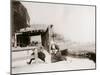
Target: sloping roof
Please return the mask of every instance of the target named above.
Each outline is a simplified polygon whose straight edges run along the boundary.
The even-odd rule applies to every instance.
[[[35,25],[30,25],[30,27],[28,27],[20,29],[20,32],[25,32],[32,31],[36,32],[35,31],[45,32],[47,30],[48,26],[49,25],[39,24],[33,24]]]

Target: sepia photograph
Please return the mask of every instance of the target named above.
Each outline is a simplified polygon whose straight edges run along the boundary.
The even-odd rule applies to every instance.
[[[30,1],[12,0],[11,1],[11,74],[21,74],[38,73],[66,71],[67,73],[67,71],[82,70],[95,70],[96,68],[96,14],[96,6],[94,5],[88,5],[74,4],[45,2]]]

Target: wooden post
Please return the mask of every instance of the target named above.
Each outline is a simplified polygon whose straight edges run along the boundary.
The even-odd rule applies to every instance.
[[[38,50],[39,49],[35,48],[35,62],[38,63]]]
[[[14,38],[14,47],[17,47],[17,35],[21,35],[23,33],[15,33]]]
[[[17,47],[17,34],[15,33],[14,38],[15,42],[14,40],[14,47]]]
[[[50,25],[48,29],[49,35],[49,52],[51,55],[51,42],[52,38],[51,38],[53,30],[52,32],[52,29],[53,25]]]
[[[51,53],[51,43],[50,45],[51,37],[50,39],[51,34],[50,31],[51,33],[50,25],[48,28],[48,31],[49,35],[48,36],[49,40],[48,38],[49,42],[48,40],[49,49],[49,53]]]

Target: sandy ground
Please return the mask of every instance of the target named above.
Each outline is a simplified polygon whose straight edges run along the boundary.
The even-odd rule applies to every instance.
[[[29,61],[29,57],[30,58],[28,54],[26,53],[28,52],[17,52],[19,53],[15,52],[13,53],[12,54],[13,58],[12,59],[12,72],[13,74],[20,73],[25,73],[36,72],[55,71],[68,70],[72,70],[87,69],[94,69],[95,67],[95,63],[92,61],[88,59],[80,58],[82,59],[78,58],[66,57],[67,59],[67,61],[62,61],[54,63],[49,63],[45,62],[45,63],[41,60],[39,58],[37,64],[35,61],[31,62],[33,63],[29,65],[28,63],[27,65],[27,61]],[[30,55],[30,52],[29,53]]]

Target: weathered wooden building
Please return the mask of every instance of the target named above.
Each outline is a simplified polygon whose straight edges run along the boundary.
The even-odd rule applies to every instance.
[[[48,52],[50,52],[50,45],[51,47],[50,42],[52,38],[51,35],[52,35],[51,30],[52,32],[52,25],[33,25],[31,26],[26,28],[20,29],[20,31],[16,33],[15,32],[15,36],[14,40],[15,38],[15,42],[14,46],[17,47],[17,46],[24,47],[28,46],[30,43],[30,36],[35,36],[40,35],[41,37],[41,43]]]

